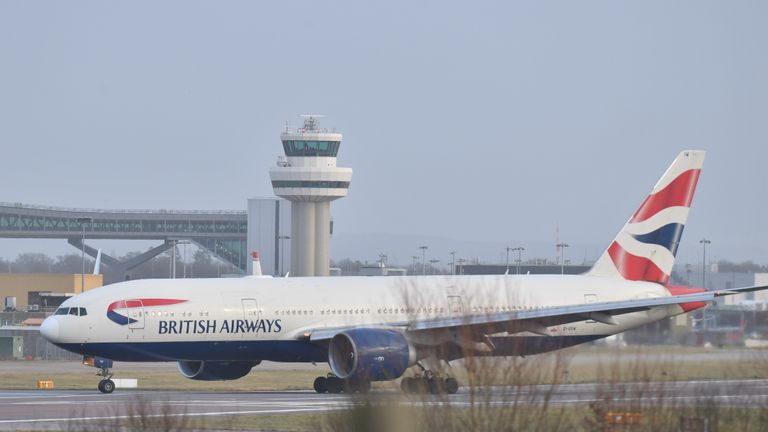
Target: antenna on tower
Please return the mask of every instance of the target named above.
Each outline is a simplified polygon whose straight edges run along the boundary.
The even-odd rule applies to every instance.
[[[324,115],[320,114],[304,114],[299,116],[304,118],[304,129],[309,132],[316,131],[318,124],[317,119],[325,117]]]

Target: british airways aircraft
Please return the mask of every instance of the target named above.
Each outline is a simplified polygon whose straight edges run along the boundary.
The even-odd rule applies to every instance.
[[[457,392],[457,379],[441,375],[427,366],[471,356],[506,356],[542,353],[618,334],[628,329],[704,307],[716,297],[766,289],[768,285],[717,291],[670,285],[669,278],[705,156],[703,151],[682,151],[590,271],[582,275],[527,275],[287,278],[251,277],[232,279],[135,280],[97,288],[69,299],[40,326],[42,335],[57,346],[83,355],[85,364],[99,368],[101,393],[113,392],[112,361],[147,362],[177,362],[180,374],[193,380],[233,380],[243,377],[262,361],[291,362],[328,362],[332,373],[316,379],[313,386],[318,393],[367,392],[372,381],[396,380],[413,367],[417,373],[400,381],[404,391]]]

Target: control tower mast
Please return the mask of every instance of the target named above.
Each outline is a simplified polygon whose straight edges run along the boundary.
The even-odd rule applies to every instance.
[[[346,196],[353,172],[351,168],[341,168],[336,166],[337,153],[343,136],[334,130],[320,129],[318,123],[319,115],[305,115],[303,127],[298,129],[287,129],[280,135],[285,153],[285,158],[279,156],[277,166],[270,169],[270,177],[275,194],[292,202],[291,209],[291,276],[325,276],[329,275],[330,259],[330,236],[331,232],[330,211],[330,201]]]

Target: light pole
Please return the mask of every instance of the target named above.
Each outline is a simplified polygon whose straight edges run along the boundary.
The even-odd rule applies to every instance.
[[[561,255],[560,259],[561,263],[561,275],[564,274],[564,252],[565,248],[569,247],[569,244],[565,243],[559,243],[555,245],[559,248],[560,248]]]
[[[433,274],[437,274],[436,271],[436,264],[440,262],[440,260],[434,259],[433,259],[429,261],[432,265],[432,268]]]
[[[169,268],[170,279],[176,279],[176,250],[177,240],[171,240],[172,246],[169,252],[170,255]]]
[[[418,258],[418,256],[412,256],[412,271],[415,275],[417,270],[416,267],[416,262]]]
[[[182,252],[183,258],[183,278],[186,278],[187,268],[187,249],[186,247],[188,243],[189,242],[185,240],[182,244],[183,246]]]
[[[508,274],[509,270],[509,252],[514,249],[508,246],[505,248],[506,252],[506,262],[505,260],[506,266],[506,274]]]
[[[704,237],[701,241],[700,239],[700,245],[701,243],[703,247],[702,278],[702,282],[703,288],[707,289],[706,280],[706,248],[708,244],[711,244],[711,241],[705,238]]]
[[[451,256],[451,264],[450,262],[451,268],[451,275],[455,275],[455,257],[456,251],[452,251],[449,253]]]
[[[81,225],[82,230],[81,249],[82,270],[81,277],[81,293],[85,291],[84,274],[85,276],[85,260],[84,256],[85,244],[85,235],[86,223],[91,223],[93,219],[89,217],[81,217],[76,219]]]
[[[464,275],[463,274],[463,270],[464,272],[463,264],[467,261],[463,258],[459,258],[458,261],[458,262],[460,266],[461,270],[460,274]]]
[[[418,248],[422,250],[422,275],[426,275],[426,251],[428,247],[429,246],[423,245]]]
[[[284,260],[285,242],[282,240],[289,240],[291,236],[283,235],[279,235],[278,238],[280,242],[281,240],[280,257],[280,272],[282,277],[285,273],[284,272]]]
[[[510,250],[515,251],[519,252],[518,253],[517,267],[516,274],[520,275],[521,255],[523,250],[524,252],[525,248],[523,247],[519,246]]]

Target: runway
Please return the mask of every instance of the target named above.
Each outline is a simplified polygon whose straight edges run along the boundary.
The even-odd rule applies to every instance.
[[[273,392],[203,392],[129,391],[120,389],[107,396],[91,390],[69,391],[0,391],[0,430],[66,430],[69,424],[100,423],[130,418],[137,411],[151,417],[170,416],[182,416],[192,418],[209,418],[246,415],[309,414],[341,409],[362,399],[358,396],[318,394],[307,391]],[[719,406],[768,407],[768,380],[719,380],[717,381],[653,382],[618,384],[568,384],[556,386],[526,386],[519,389],[497,387],[478,390],[493,392],[492,403],[499,406],[508,405],[515,399],[518,405],[536,405],[549,398],[549,404],[585,405],[597,400],[611,400],[614,406],[626,405],[638,408],[644,406],[687,406],[715,403]],[[458,394],[450,396],[412,395],[405,396],[394,392],[383,392],[370,395],[372,400],[395,400],[403,404],[428,406],[446,404],[458,407],[465,407],[471,404],[470,392],[463,387]]]

